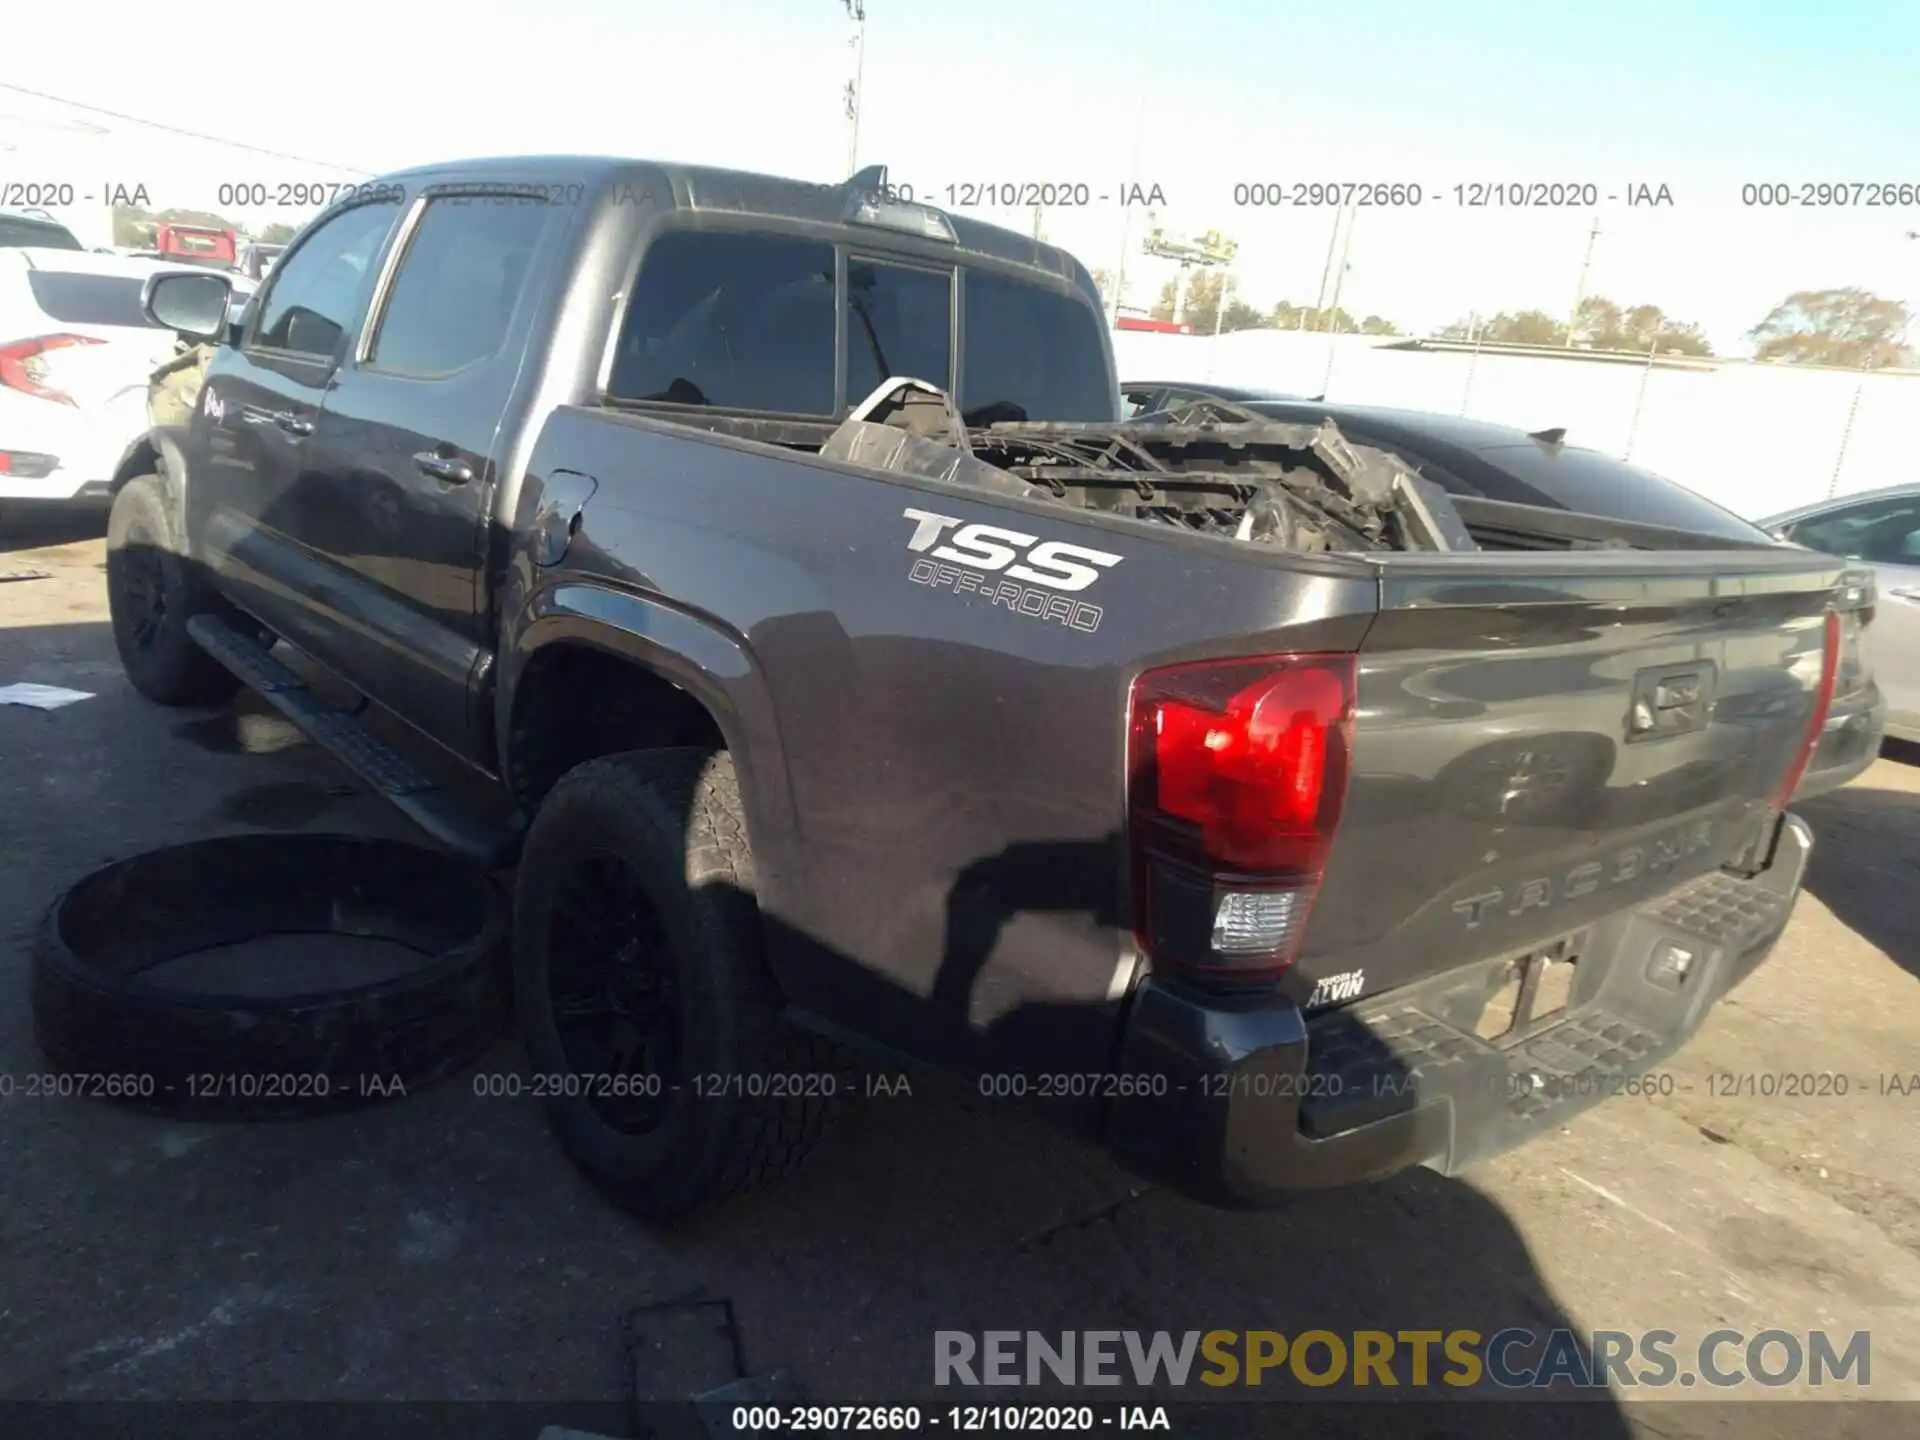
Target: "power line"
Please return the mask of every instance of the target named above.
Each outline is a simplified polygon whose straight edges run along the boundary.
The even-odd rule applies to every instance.
[[[72,108],[235,149],[359,175],[370,175],[377,173],[358,167],[350,167],[206,134],[89,104],[51,95],[8,82],[0,81],[0,88]]]

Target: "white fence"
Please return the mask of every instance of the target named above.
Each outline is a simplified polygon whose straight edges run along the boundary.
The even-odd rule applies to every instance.
[[[1709,370],[1648,369],[1645,365],[1507,355],[1389,350],[1375,338],[1248,330],[1210,338],[1124,331],[1112,336],[1122,381],[1209,381],[1325,396],[1331,401],[1404,407],[1474,417],[1534,430],[1564,425],[1569,442],[1603,451],[1668,476],[1745,516],[1758,518],[1808,501],[1920,479],[1913,448],[1920,419],[1920,374],[1875,375],[1734,362]]]

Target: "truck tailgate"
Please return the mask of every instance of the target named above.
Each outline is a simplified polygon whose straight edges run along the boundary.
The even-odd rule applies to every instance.
[[[1681,553],[1615,552],[1378,556],[1382,610],[1360,649],[1353,759],[1345,807],[1294,982],[1339,1000],[1382,991],[1477,960],[1521,953],[1660,895],[1727,862],[1761,831],[1806,743],[1821,681],[1826,615],[1842,566],[1830,558],[1787,549]]]

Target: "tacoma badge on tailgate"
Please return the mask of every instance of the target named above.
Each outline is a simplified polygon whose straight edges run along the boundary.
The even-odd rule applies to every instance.
[[[1630,884],[1664,872],[1684,859],[1714,845],[1718,828],[1713,821],[1698,821],[1642,844],[1622,848],[1603,859],[1584,862],[1559,875],[1535,876],[1517,882],[1510,888],[1497,888],[1452,903],[1452,911],[1464,917],[1467,929],[1478,928],[1489,914],[1519,916],[1536,909],[1547,909],[1561,901],[1580,898],[1601,889]]]

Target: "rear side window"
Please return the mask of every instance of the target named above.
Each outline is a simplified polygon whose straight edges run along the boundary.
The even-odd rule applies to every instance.
[[[645,254],[619,340],[607,392],[611,398],[829,416],[835,405],[835,257],[832,245],[772,235],[669,231],[655,238]]]
[[[494,355],[503,344],[550,211],[544,203],[482,196],[434,199],[426,206],[406,246],[373,341],[368,365],[384,370],[424,376],[450,375]]]
[[[79,251],[85,248],[69,230],[55,222],[12,216],[0,216],[0,248],[40,248]]]
[[[28,284],[35,304],[53,320],[67,324],[152,328],[140,307],[143,277],[37,270],[27,271]]]
[[[949,389],[952,327],[951,272],[936,272],[849,258],[847,274],[847,404],[856,405],[886,379],[897,376],[912,377]]]
[[[979,271],[967,274],[964,293],[964,350],[959,408],[970,425],[1003,421],[1111,422],[1117,419],[1117,396],[1110,383],[1095,312],[1086,302],[1035,285]]]

